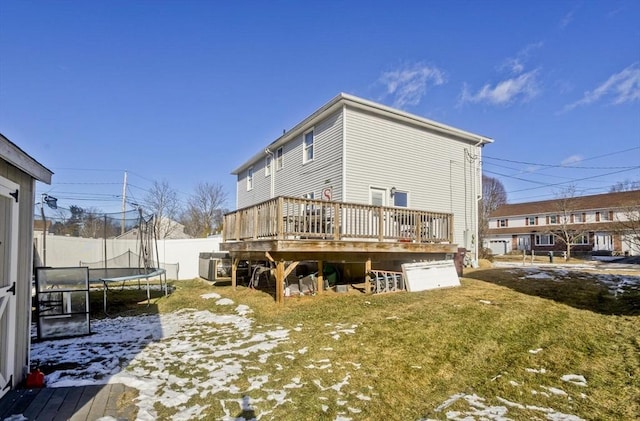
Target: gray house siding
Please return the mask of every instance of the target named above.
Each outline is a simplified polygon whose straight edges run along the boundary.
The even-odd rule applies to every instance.
[[[429,131],[424,128],[397,121],[354,108],[346,107],[346,173],[347,173],[345,202],[370,203],[370,188],[386,189],[386,205],[393,205],[390,195],[391,187],[408,193],[408,207],[417,209],[441,212],[450,212],[454,214],[454,241],[461,245],[465,244],[464,230],[473,230],[475,223],[469,217],[473,212],[473,198],[475,194],[469,184],[465,187],[465,172],[469,183],[475,182],[478,178],[471,176],[472,168],[469,162],[465,165],[465,148],[472,154],[479,154],[480,148],[476,148],[469,142]]]
[[[481,146],[494,140],[382,105],[346,94],[339,94],[268,147],[274,151],[282,145],[284,152],[284,169],[275,172],[274,196],[302,196],[311,192],[319,200],[324,188],[330,187],[333,201],[360,203],[371,203],[371,189],[377,189],[377,194],[382,193],[386,205],[393,206],[391,188],[407,193],[407,208],[454,214],[454,242],[476,252],[477,220],[477,199],[481,193]],[[264,177],[264,157],[257,154],[232,173],[238,176],[237,207],[241,209],[271,198],[271,177]],[[303,135],[313,126],[315,133],[313,161],[303,164]],[[254,191],[246,191],[247,166],[252,163],[254,170]]]
[[[322,190],[328,187],[332,189],[332,200],[341,200],[342,188],[342,126],[343,122],[342,111],[337,111],[314,125],[306,127],[291,140],[283,145],[283,169],[275,170],[275,163],[272,163],[272,175],[265,177],[265,161],[264,157],[254,162],[253,166],[254,176],[254,188],[250,191],[246,191],[248,170],[244,170],[238,175],[237,190],[237,209],[243,208],[267,200],[271,197],[271,179],[275,172],[274,189],[274,196],[290,196],[299,197],[312,192],[316,199],[320,199]],[[303,135],[313,128],[314,132],[314,159],[309,162],[303,163]]]

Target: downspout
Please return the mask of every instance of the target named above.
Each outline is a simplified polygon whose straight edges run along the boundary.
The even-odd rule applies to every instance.
[[[347,140],[346,134],[347,130],[347,110],[346,105],[343,104],[342,113],[342,186],[341,201],[346,203],[347,199],[347,185],[346,181],[347,173],[347,150],[346,146]]]
[[[478,181],[473,183],[473,188],[476,200],[474,201],[475,205],[475,211],[474,213],[476,217],[474,223],[474,240],[475,244],[474,251],[474,259],[475,265],[478,265],[479,255],[479,249],[482,245],[479,244],[479,228],[478,223],[479,217],[478,213],[479,209],[479,201],[482,200],[482,188],[478,193]],[[482,175],[478,173],[481,154],[478,150],[478,147],[483,145],[483,140],[479,140],[474,146],[474,152],[476,152],[476,156],[474,160],[474,166],[473,170],[476,177],[479,177],[481,184]]]
[[[270,163],[270,198],[274,198],[275,190],[275,153],[268,148],[265,148],[264,153],[269,156],[271,160]]]

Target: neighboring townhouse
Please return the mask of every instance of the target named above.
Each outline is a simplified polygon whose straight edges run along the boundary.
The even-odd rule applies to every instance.
[[[33,245],[34,210],[36,181],[51,184],[52,172],[39,163],[0,133],[0,215],[2,220],[0,227],[0,398],[23,381],[29,371],[30,361],[30,341],[32,301]]]
[[[354,96],[341,93],[301,122],[254,155],[232,172],[237,178],[237,209],[245,208],[278,196],[290,196],[332,201],[408,208],[453,214],[453,242],[475,254],[476,249],[478,200],[481,193],[481,159],[483,146],[494,141],[489,138],[468,132]]]
[[[558,233],[563,230],[570,233],[572,238],[571,247],[572,253],[599,252],[603,253],[639,255],[638,242],[633,237],[638,235],[638,228],[631,228],[637,221],[640,210],[640,190],[627,191],[593,195],[504,205],[500,207],[490,215],[487,233],[483,247],[490,248],[493,254],[504,254],[514,251],[534,251],[535,253],[562,252],[566,250],[566,243],[552,232]]]

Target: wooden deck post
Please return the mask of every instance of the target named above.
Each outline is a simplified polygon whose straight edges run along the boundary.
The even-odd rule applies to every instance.
[[[277,262],[276,269],[276,302],[281,305],[284,301],[284,286],[285,270],[284,261],[281,260]]]
[[[276,207],[276,221],[277,219],[276,226],[277,224],[276,238],[280,239],[284,238],[284,228],[285,216],[283,213],[283,207],[284,201],[283,197],[278,197]]]
[[[333,222],[332,226],[333,230],[333,237],[336,241],[340,240],[341,236],[340,230],[341,224],[341,210],[340,206],[338,202],[337,202],[333,204]]]
[[[371,258],[367,258],[365,262],[365,290],[367,294],[371,294],[371,280],[370,276],[371,270]]]
[[[324,285],[323,274],[323,261],[319,260],[317,263],[318,270],[317,281],[317,290],[318,294],[322,294]]]
[[[231,271],[232,269],[231,278],[231,284],[234,289],[236,288],[237,284],[237,268],[239,263],[239,259],[235,257],[233,258],[232,259],[232,264]]]
[[[384,209],[383,207],[379,207],[378,212],[378,242],[382,242],[384,238]]]

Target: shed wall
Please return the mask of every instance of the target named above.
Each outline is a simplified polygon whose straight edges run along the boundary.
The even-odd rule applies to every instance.
[[[33,216],[35,188],[35,179],[0,158],[0,175],[5,178],[20,185],[19,203],[18,278],[16,284],[16,341],[14,365],[14,386],[23,380],[28,372],[29,364],[30,334],[32,261],[33,249],[32,245],[33,237]]]

